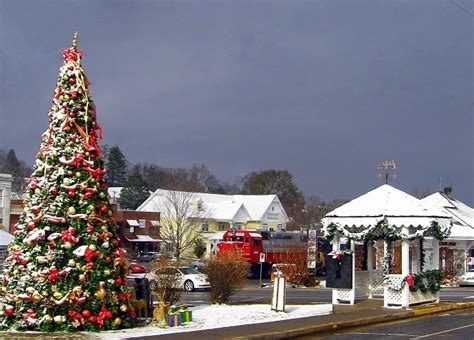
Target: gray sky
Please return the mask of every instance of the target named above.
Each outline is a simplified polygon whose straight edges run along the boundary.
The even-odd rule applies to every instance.
[[[20,158],[31,165],[39,146],[41,133],[47,128],[47,115],[62,58],[62,50],[70,46],[74,30],[80,33],[79,47],[86,54],[83,63],[92,83],[90,90],[97,106],[98,119],[104,130],[104,143],[119,145],[129,161],[154,163],[169,167],[189,167],[196,163],[206,164],[220,179],[229,180],[249,172],[272,168],[289,169],[305,194],[315,194],[324,199],[353,198],[381,184],[376,175],[376,165],[383,160],[396,159],[399,169],[395,186],[412,193],[416,190],[437,190],[441,176],[445,185],[453,185],[456,197],[473,206],[473,71],[472,2],[464,0],[400,1],[114,1],[32,1],[0,0],[0,148],[14,148]]]

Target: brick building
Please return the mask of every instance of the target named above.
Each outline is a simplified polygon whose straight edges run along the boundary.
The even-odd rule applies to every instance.
[[[112,203],[113,216],[119,227],[119,236],[123,247],[132,250],[145,252],[152,251],[159,251],[161,242],[160,237],[160,212],[152,212],[125,210],[117,210],[117,205]],[[12,199],[11,204],[10,225],[7,231],[11,232],[15,224],[18,220],[23,210],[22,206],[23,200],[19,199]]]

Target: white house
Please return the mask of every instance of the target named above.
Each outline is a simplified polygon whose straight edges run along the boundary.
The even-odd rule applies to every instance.
[[[8,231],[10,223],[10,213],[11,191],[12,187],[13,179],[12,175],[8,174],[0,174],[0,229],[6,230]]]
[[[440,242],[440,264],[443,269],[454,271],[457,276],[463,274],[468,265],[471,264],[474,266],[474,209],[461,202],[450,195],[450,191],[447,187],[444,192],[436,192],[428,196],[421,200],[422,203],[429,207],[438,209],[451,216],[452,220],[451,234],[449,238]]]

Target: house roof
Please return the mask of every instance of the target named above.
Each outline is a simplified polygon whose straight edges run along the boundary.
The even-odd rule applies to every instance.
[[[3,230],[0,230],[0,246],[5,246],[9,244],[14,238],[15,237],[11,234]]]
[[[474,240],[474,209],[459,201],[454,198],[449,196],[442,192],[436,192],[420,200],[426,205],[438,209],[451,216],[453,224],[451,228],[451,233],[449,239],[467,239]]]
[[[436,208],[431,208],[425,205],[418,199],[406,193],[387,184],[385,184],[358,197],[338,208],[328,213],[323,220],[324,225],[328,225],[331,223],[336,223],[342,226],[364,226],[375,225],[386,217],[389,224],[399,226],[403,225],[408,226],[425,226],[430,225],[431,221],[435,220],[445,225],[449,223],[450,216]]]
[[[241,222],[245,222],[249,220],[259,221],[263,220],[267,211],[273,203],[279,205],[284,221],[287,222],[288,218],[281,203],[276,195],[229,195],[202,193],[192,193],[192,199],[196,202],[201,201],[208,210],[212,218],[226,220],[234,220],[238,215]],[[170,191],[158,189],[141,205],[136,209],[139,211],[151,211],[160,210],[159,205],[163,204],[163,200]]]

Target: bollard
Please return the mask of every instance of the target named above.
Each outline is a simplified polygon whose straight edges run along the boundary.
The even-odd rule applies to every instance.
[[[286,291],[286,280],[284,276],[278,275],[274,280],[273,292],[272,297],[271,309],[275,311],[279,311],[283,312],[285,311]]]

